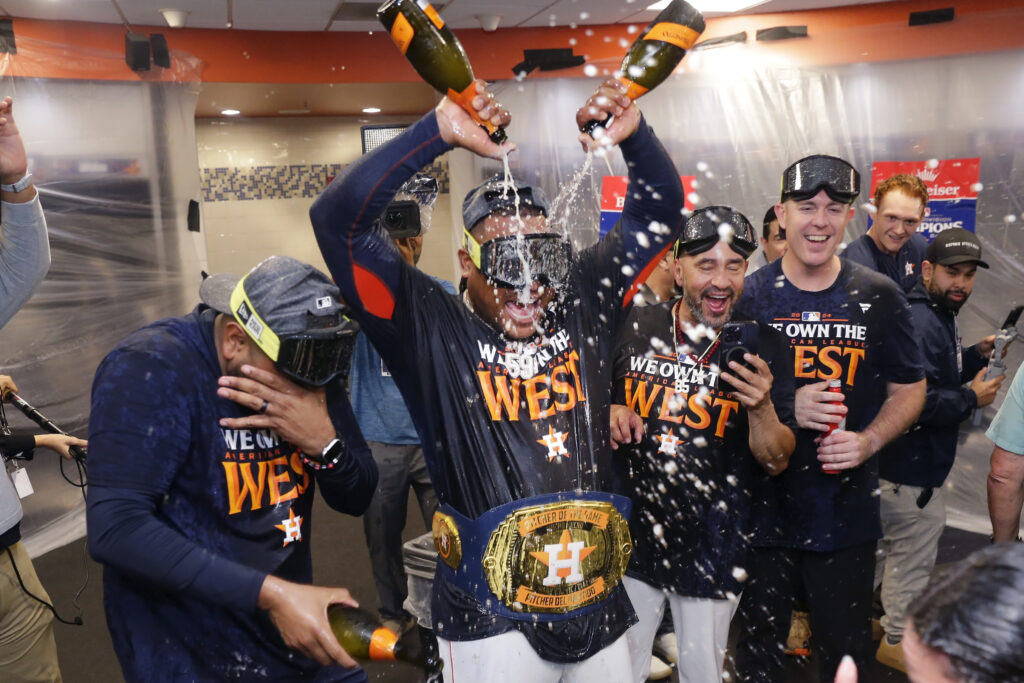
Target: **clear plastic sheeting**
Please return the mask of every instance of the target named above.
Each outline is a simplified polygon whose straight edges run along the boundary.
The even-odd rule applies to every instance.
[[[11,78],[2,80],[0,96],[13,96],[15,117],[21,131],[49,227],[52,263],[48,276],[22,310],[0,332],[0,372],[14,377],[22,397],[68,432],[86,437],[92,378],[99,361],[129,332],[158,318],[185,313],[198,301],[197,291],[206,256],[202,234],[186,231],[188,201],[199,198],[198,164],[194,130],[194,111],[198,88],[197,83],[90,81]],[[33,556],[85,534],[83,493],[62,480],[56,454],[41,448],[27,467],[36,493],[23,500],[22,534]],[[6,411],[14,429],[38,429],[10,406]],[[19,59],[27,51],[19,41]]]
[[[980,270],[972,296],[958,318],[965,345],[995,332],[1012,306],[1024,302],[1024,118],[1024,52],[1016,51],[926,60],[805,68],[769,61],[757,45],[738,45],[689,54],[679,72],[640,101],[642,111],[672,155],[681,175],[696,175],[695,205],[722,204],[734,205],[758,225],[766,209],[777,201],[782,170],[796,159],[816,152],[838,155],[854,163],[866,181],[846,238],[850,242],[867,230],[868,183],[872,162],[979,157],[982,189],[979,194],[976,230],[992,270]],[[583,161],[573,114],[599,83],[598,79],[504,82],[493,89],[514,117],[507,133],[520,150],[512,156],[513,171],[530,182],[537,182],[552,196],[566,186]],[[947,481],[950,523],[966,529],[989,533],[985,484],[992,444],[983,434],[1009,384],[1008,380],[994,406],[986,409],[980,428],[964,421],[956,466]],[[577,245],[591,244],[598,235],[601,176],[607,173],[603,160],[594,160],[595,173],[585,179],[571,207],[568,232]],[[469,188],[500,167],[459,150],[450,161],[453,200],[458,203]],[[1012,375],[1024,356],[1024,341],[1016,342],[1006,358]],[[625,167],[617,150],[610,155],[615,175],[625,175]]]

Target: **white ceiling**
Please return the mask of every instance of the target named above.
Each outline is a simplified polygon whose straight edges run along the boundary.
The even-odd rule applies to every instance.
[[[122,23],[117,7],[121,8],[130,25],[164,26],[159,10],[167,7],[189,11],[186,26],[193,28],[226,28],[230,9],[233,30],[321,31],[368,31],[382,28],[374,17],[380,2],[351,0],[0,0],[0,12],[11,16],[38,19]],[[654,0],[465,0],[437,0],[435,5],[452,28],[479,28],[476,15],[502,15],[500,27],[536,27],[579,24],[608,24],[622,22],[646,22],[656,13],[643,9]],[[767,0],[743,13],[778,12],[866,4],[880,0]],[[713,17],[721,14],[706,10],[705,16]]]

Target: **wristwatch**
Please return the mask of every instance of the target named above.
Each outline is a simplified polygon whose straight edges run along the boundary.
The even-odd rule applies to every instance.
[[[0,184],[0,190],[11,193],[18,193],[24,191],[31,183],[33,175],[30,173],[26,173],[21,179],[12,184]]]
[[[344,441],[337,437],[330,441],[319,455],[311,455],[304,452],[300,451],[303,460],[311,467],[317,470],[324,469],[328,469],[336,465],[344,452]]]

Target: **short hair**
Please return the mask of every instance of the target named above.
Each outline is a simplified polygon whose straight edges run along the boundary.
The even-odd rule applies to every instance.
[[[771,205],[766,212],[763,219],[762,237],[764,242],[770,238],[770,223],[779,220],[775,212],[775,205]],[[779,231],[781,237],[785,238],[785,231],[780,222]]]
[[[929,197],[926,185],[918,176],[907,174],[896,174],[882,181],[876,188],[873,198],[875,207],[880,209],[882,198],[891,191],[898,190],[910,197],[921,200],[922,214],[929,201]]]
[[[1024,669],[1024,543],[999,543],[968,556],[931,583],[909,607],[908,615],[913,621],[914,630],[925,645],[946,655],[959,679],[967,683],[1005,683],[1022,680]]]

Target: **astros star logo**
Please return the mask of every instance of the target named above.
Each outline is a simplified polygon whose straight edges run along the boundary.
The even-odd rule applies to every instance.
[[[673,456],[677,456],[677,448],[680,444],[680,440],[675,434],[663,434],[655,436],[660,441],[659,453],[665,453]]]
[[[302,520],[302,516],[295,515],[294,510],[289,507],[289,518],[281,521],[283,523],[273,526],[285,533],[285,537],[282,545],[285,546],[292,542],[302,540],[301,528]]]
[[[567,433],[554,430],[550,425],[548,434],[542,436],[537,442],[547,447],[548,449],[547,455],[549,462],[561,456],[562,457],[568,458],[570,454],[565,447],[565,441],[568,435]]]
[[[910,276],[914,274],[914,264],[910,262],[905,264],[905,275]]]
[[[543,581],[544,586],[579,583],[584,579],[581,564],[584,559],[595,550],[596,546],[586,546],[584,541],[573,541],[570,532],[567,528],[562,533],[558,543],[544,545],[544,551],[531,551],[530,554],[540,562],[549,568],[548,576]]]

